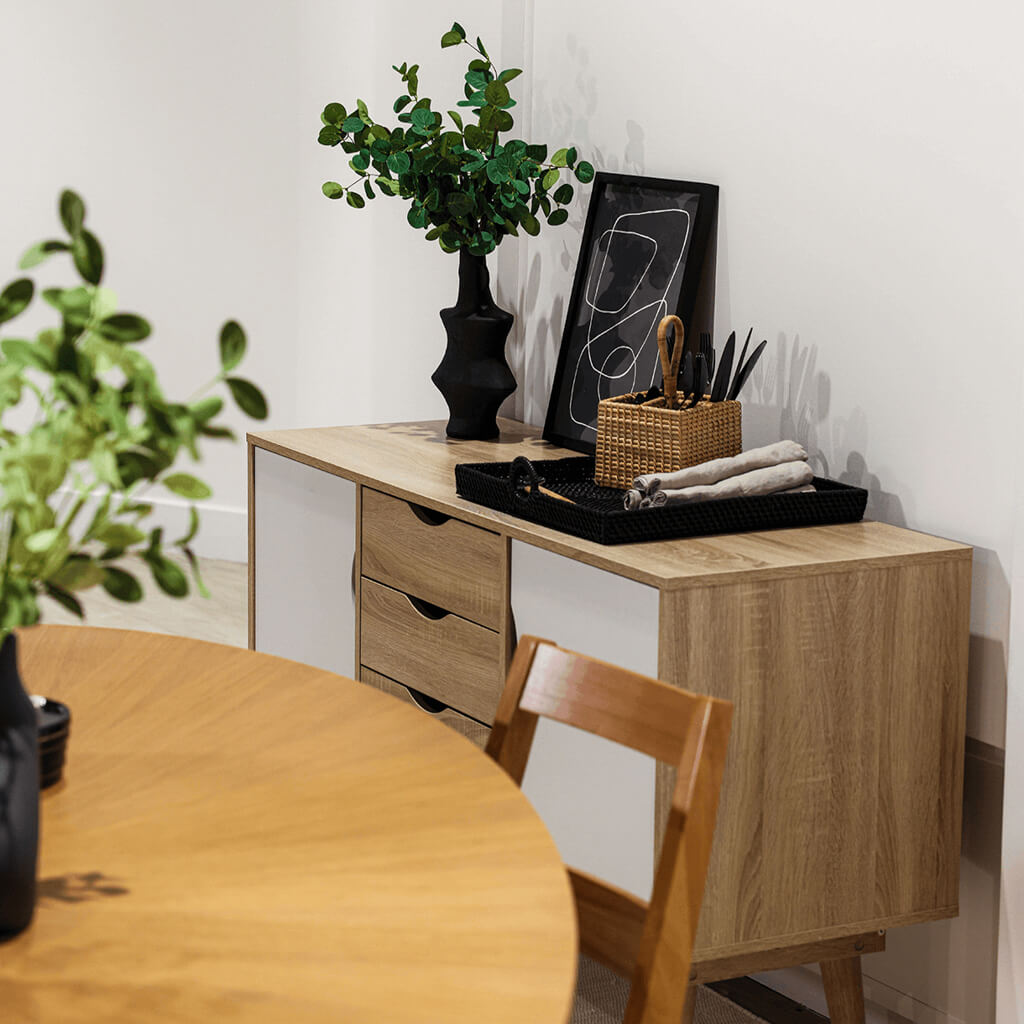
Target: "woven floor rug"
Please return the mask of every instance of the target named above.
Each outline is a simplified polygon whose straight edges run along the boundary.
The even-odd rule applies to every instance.
[[[570,1024],[621,1024],[629,992],[628,982],[586,957],[580,956],[576,998]],[[761,1019],[707,988],[701,987],[698,991],[693,1024],[761,1024]]]

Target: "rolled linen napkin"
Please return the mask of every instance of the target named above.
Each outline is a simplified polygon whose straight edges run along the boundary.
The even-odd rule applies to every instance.
[[[649,495],[661,490],[676,490],[697,486],[711,485],[728,478],[764,468],[807,459],[807,453],[803,446],[791,440],[785,440],[760,448],[750,450],[734,457],[712,460],[671,473],[641,475],[634,480],[634,488]]]
[[[638,489],[630,489],[624,496],[624,506],[625,510],[632,510],[641,507],[642,500],[644,496]]]
[[[813,479],[813,470],[804,461],[795,461],[762,468],[736,476],[730,477],[711,485],[701,485],[680,489],[658,490],[641,501],[640,507],[659,507],[666,504],[687,503],[728,498],[770,494],[802,488]]]

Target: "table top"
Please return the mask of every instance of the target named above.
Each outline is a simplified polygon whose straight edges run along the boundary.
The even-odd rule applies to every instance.
[[[543,441],[537,428],[500,418],[501,436],[495,441],[460,441],[445,437],[445,421],[431,421],[268,431],[248,434],[249,444],[387,492],[500,533],[662,589],[857,570],[868,567],[972,557],[970,547],[922,533],[872,521],[825,526],[720,535],[610,546],[602,545],[487,508],[456,495],[454,469],[459,462],[511,461],[520,454],[536,460],[579,455]]]
[[[40,626],[20,632],[21,671],[27,690],[67,702],[73,714],[65,781],[43,795],[39,901],[31,929],[0,949],[0,1017],[15,1024],[101,1022],[327,1022],[549,1022],[567,1020],[576,973],[576,924],[571,892],[556,847],[529,803],[501,770],[468,741],[404,703],[350,680],[284,659],[183,638],[85,627]]]

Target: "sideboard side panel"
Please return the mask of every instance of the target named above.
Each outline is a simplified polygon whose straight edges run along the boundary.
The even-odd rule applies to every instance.
[[[357,499],[355,483],[258,448],[254,451],[252,516],[254,649],[296,660],[355,678],[359,677],[355,657],[355,598],[352,587],[357,535]]]
[[[697,943],[699,949],[756,945],[770,938],[835,934],[843,926],[863,930],[956,914],[964,728],[969,562],[956,561],[808,576],[784,580],[685,590],[666,595],[663,629],[676,635],[674,643],[664,636],[663,673],[672,683],[736,702],[715,841]]]
[[[652,887],[655,762],[642,754],[553,721],[540,720],[522,788],[550,829],[566,863],[591,873],[647,899]],[[511,541],[511,607],[518,636],[533,634],[565,647],[655,677],[657,676],[659,590],[518,541]]]

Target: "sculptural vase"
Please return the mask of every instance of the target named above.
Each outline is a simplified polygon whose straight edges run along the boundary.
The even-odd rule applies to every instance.
[[[31,701],[23,687],[18,669],[16,636],[8,634],[0,646],[0,941],[20,933],[31,921],[35,905],[39,826],[39,764],[36,713]]]
[[[491,294],[486,258],[460,250],[458,299],[455,306],[443,309],[440,314],[447,333],[447,347],[442,361],[431,378],[447,402],[450,415],[445,433],[451,438],[488,440],[498,437],[497,412],[502,403],[516,389],[516,381],[505,359],[505,344],[514,320],[513,314],[496,306]]]

